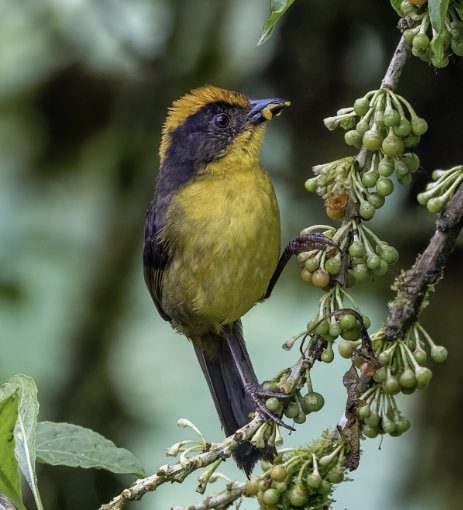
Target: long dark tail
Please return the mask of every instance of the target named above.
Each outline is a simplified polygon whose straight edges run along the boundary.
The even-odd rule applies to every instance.
[[[255,407],[244,388],[243,375],[248,383],[258,384],[244,341],[240,320],[227,327],[226,333],[229,341],[233,342],[236,347],[235,352],[235,357],[232,356],[226,339],[217,336],[207,340],[207,344],[203,343],[203,347],[194,341],[195,351],[213,397],[217,411],[226,435],[230,435],[250,421],[250,414],[256,411]],[[258,459],[271,460],[277,451],[273,447],[257,448],[249,442],[243,442],[234,451],[233,456],[239,468],[244,470],[248,478]],[[215,345],[211,349],[213,356],[208,352],[212,341]]]

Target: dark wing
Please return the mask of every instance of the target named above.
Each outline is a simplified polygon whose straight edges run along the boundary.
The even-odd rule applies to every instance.
[[[171,318],[167,314],[162,307],[162,279],[164,270],[168,262],[168,254],[166,250],[163,246],[158,237],[158,232],[156,227],[154,205],[152,202],[148,211],[145,223],[145,237],[143,257],[144,271],[144,279],[150,293],[158,311],[163,319],[170,322]]]

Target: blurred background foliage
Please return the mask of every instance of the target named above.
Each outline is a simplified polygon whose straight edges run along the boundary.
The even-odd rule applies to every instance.
[[[132,450],[151,472],[166,461],[162,450],[184,436],[175,426],[177,417],[188,417],[214,442],[223,437],[212,403],[190,345],[157,316],[141,277],[142,226],[157,169],[160,129],[170,102],[191,88],[208,82],[256,97],[279,96],[290,98],[294,106],[269,127],[263,158],[274,179],[282,213],[285,242],[309,224],[326,222],[321,201],[303,191],[313,165],[351,154],[340,133],[328,134],[321,120],[378,85],[399,37],[396,14],[387,2],[298,0],[286,15],[273,38],[263,46],[255,46],[269,9],[268,0],[0,0],[0,382],[18,372],[33,376],[39,387],[42,419],[62,420],[90,427]],[[337,489],[335,510],[450,509],[462,507],[461,491],[463,438],[460,429],[463,395],[461,297],[463,251],[460,246],[450,260],[447,273],[423,319],[435,339],[449,348],[450,356],[444,367],[435,367],[431,389],[402,401],[414,423],[405,436],[363,442],[364,456],[352,482]],[[462,163],[463,66],[454,64],[438,73],[415,59],[408,63],[399,88],[431,126],[418,149],[424,167],[411,187],[400,189],[372,223],[382,237],[400,249],[400,266],[407,267],[432,233],[434,219],[413,198],[433,169]],[[314,312],[320,292],[299,280],[296,263],[291,264],[270,301],[253,309],[243,322],[258,376],[263,380],[294,361],[297,353],[283,353],[280,343],[302,329]],[[94,509],[131,482],[130,477],[118,477],[102,472],[43,467],[38,474],[47,510]],[[337,358],[332,365],[318,366],[314,372],[315,389],[326,395],[327,407],[289,438],[287,445],[305,443],[339,420],[345,399],[341,378],[347,362]],[[385,315],[393,273],[371,284],[352,292],[377,327]],[[193,479],[180,486],[166,486],[130,508],[158,510],[199,500]],[[241,507],[251,510],[256,503],[246,500]],[[241,476],[229,464],[227,474]]]

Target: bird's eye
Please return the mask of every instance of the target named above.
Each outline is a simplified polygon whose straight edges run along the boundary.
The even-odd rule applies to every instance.
[[[214,122],[217,127],[221,128],[225,128],[229,125],[230,121],[230,118],[228,114],[222,113],[223,114],[219,114],[214,117]]]

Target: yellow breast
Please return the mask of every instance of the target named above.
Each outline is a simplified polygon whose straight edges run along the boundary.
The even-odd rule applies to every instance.
[[[171,261],[163,276],[163,306],[179,328],[186,332],[219,330],[221,325],[233,322],[246,313],[264,294],[278,261],[280,246],[280,228],[279,211],[271,181],[263,168],[257,163],[248,164],[244,161],[221,161],[220,167],[212,168],[181,189],[169,206],[162,236],[171,251]]]

